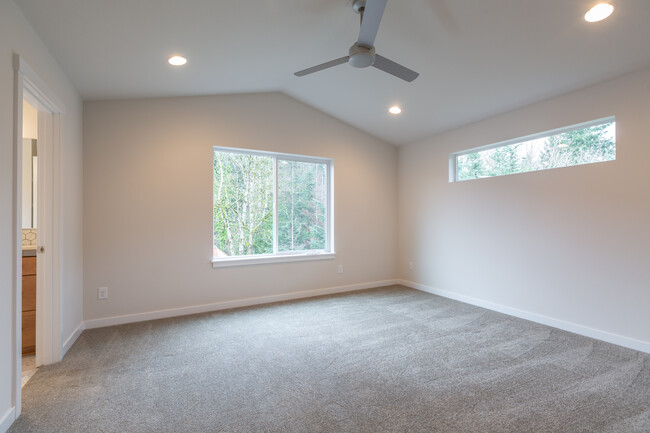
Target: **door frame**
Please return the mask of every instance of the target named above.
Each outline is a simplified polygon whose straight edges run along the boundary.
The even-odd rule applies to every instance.
[[[61,119],[65,108],[49,90],[45,84],[20,55],[14,53],[14,194],[13,201],[14,215],[13,276],[14,298],[14,349],[14,390],[12,397],[16,419],[21,412],[22,352],[22,145],[23,103],[24,99],[38,109],[39,136],[38,143],[39,160],[38,165],[38,218],[37,228],[38,246],[44,248],[44,253],[37,252],[37,275],[37,297],[36,328],[37,347],[36,358],[37,364],[49,364],[60,361],[62,352],[61,337],[62,318],[61,309],[62,304],[61,299],[61,194],[60,185],[61,163]]]

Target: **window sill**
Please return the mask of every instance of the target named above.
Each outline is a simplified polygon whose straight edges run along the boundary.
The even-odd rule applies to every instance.
[[[262,264],[279,263],[304,261],[323,260],[330,260],[336,257],[335,253],[309,253],[307,254],[279,255],[254,257],[238,257],[218,259],[212,259],[212,265],[214,268]]]

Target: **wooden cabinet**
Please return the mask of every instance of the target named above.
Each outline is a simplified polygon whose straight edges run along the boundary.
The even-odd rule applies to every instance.
[[[36,310],[32,311],[23,311],[22,316],[22,354],[26,355],[35,353],[36,335]]]
[[[27,354],[31,354],[35,352],[36,329],[36,257],[23,257],[22,262],[23,275],[22,278],[22,351],[23,355]]]
[[[24,256],[22,262],[22,274],[23,276],[27,276],[36,275],[36,257],[34,256]]]

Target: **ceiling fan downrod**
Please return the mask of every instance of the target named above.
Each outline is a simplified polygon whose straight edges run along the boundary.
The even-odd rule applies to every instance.
[[[364,23],[363,22],[363,17],[365,9],[366,1],[367,0],[354,0],[352,6],[353,9],[355,13],[360,14],[360,24]]]

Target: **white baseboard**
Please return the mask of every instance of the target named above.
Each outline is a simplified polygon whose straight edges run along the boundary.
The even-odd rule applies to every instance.
[[[11,426],[15,420],[15,408],[13,407],[7,411],[0,419],[0,433],[5,433]]]
[[[402,280],[398,280],[398,284],[429,293],[491,310],[563,330],[643,352],[650,353],[650,342],[635,339],[573,323],[539,314],[502,305],[456,293],[435,288],[418,283]]]
[[[264,304],[333,294],[388,286],[398,284],[398,280],[386,280],[380,281],[327,288],[288,293],[252,298],[229,301],[185,307],[118,316],[89,320],[85,321],[85,329],[90,329],[151,320],[153,320],[188,315],[223,310]]]
[[[81,334],[86,328],[85,323],[82,321],[76,328],[71,335],[67,338],[62,347],[61,355],[61,359],[63,359],[68,351]]]

